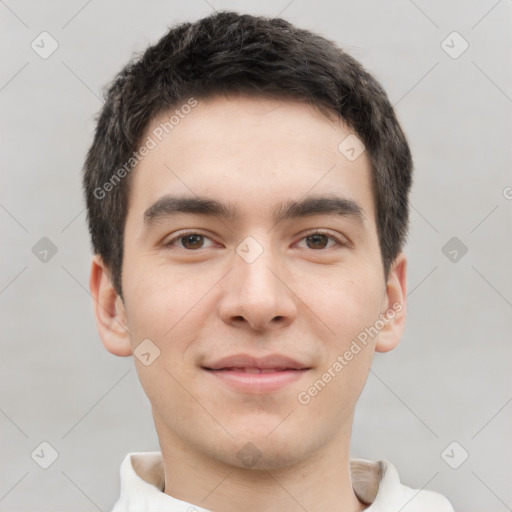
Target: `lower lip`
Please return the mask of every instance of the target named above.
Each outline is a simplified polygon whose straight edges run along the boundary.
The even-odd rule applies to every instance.
[[[304,376],[304,374],[310,370],[290,370],[268,373],[249,373],[241,371],[231,370],[219,370],[217,371],[204,369],[215,378],[220,380],[241,391],[251,393],[264,393],[276,391],[284,387],[297,381]]]

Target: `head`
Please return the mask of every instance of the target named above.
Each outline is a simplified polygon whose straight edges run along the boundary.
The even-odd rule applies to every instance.
[[[235,453],[250,441],[262,451],[261,467],[274,467],[307,458],[350,429],[354,406],[364,385],[375,350],[386,351],[394,347],[404,331],[406,259],[402,251],[408,225],[408,195],[411,183],[412,160],[408,145],[384,89],[362,66],[334,43],[282,20],[222,12],[196,22],[178,25],[119,73],[109,88],[85,164],[83,181],[94,255],[90,283],[100,335],[108,351],[125,357],[140,348],[151,356],[134,358],[142,385],[151,402],[160,439],[179,440],[220,460],[242,465]],[[232,387],[208,370],[220,359],[237,353],[260,357],[281,353],[307,367],[294,382],[274,392],[246,392]],[[273,432],[293,406],[295,413]]]

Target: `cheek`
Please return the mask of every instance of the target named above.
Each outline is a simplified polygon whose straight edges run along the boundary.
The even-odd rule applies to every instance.
[[[166,389],[167,398],[174,403],[186,403],[190,398],[182,389],[178,382],[191,382],[195,376],[194,343],[204,337],[202,332],[216,306],[215,295],[211,292],[219,278],[215,275],[206,274],[199,279],[196,275],[185,274],[176,267],[172,269],[168,264],[159,266],[148,262],[132,269],[130,276],[135,276],[126,286],[126,305],[131,344],[136,357],[138,344],[143,340],[149,339],[156,346],[155,351],[159,355],[150,366],[146,366],[135,357],[136,367],[141,383],[152,403],[160,402],[165,399],[161,396],[162,387]],[[169,402],[165,407],[171,407]]]
[[[137,265],[127,262],[126,269],[127,280],[124,285],[127,304],[128,326],[132,335],[132,343],[137,341],[134,336],[152,337],[162,343],[171,338],[176,339],[174,335],[177,330],[188,322],[190,313],[200,301],[205,293],[204,289],[209,283],[181,273],[178,268],[171,270],[168,264],[159,265],[152,261],[140,261]]]
[[[126,275],[130,276],[125,283],[126,310],[131,343],[134,350],[134,361],[140,382],[153,407],[157,410],[170,411],[178,424],[180,415],[186,416],[187,410],[194,407],[190,397],[180,384],[191,381],[194,368],[184,364],[184,356],[192,341],[198,337],[198,330],[203,322],[199,317],[201,310],[197,305],[206,292],[200,284],[176,272],[160,266],[141,261],[138,265],[126,266]],[[142,340],[151,340],[149,351],[158,355],[148,366],[137,355],[137,348]],[[179,404],[179,412],[175,404]]]
[[[376,272],[352,269],[337,271],[333,269],[326,275],[309,276],[304,288],[298,294],[315,315],[311,318],[315,318],[326,327],[327,338],[340,350],[363,330],[373,324],[379,316],[384,290],[380,281],[380,277]]]
[[[324,350],[321,363],[312,378],[301,391],[297,401],[311,414],[324,418],[326,407],[332,416],[332,425],[338,427],[350,417],[367,379],[374,353],[375,339],[369,335],[367,329],[372,326],[379,317],[381,301],[379,294],[381,290],[376,280],[359,278],[351,279],[332,281],[314,295],[310,294],[308,298],[308,304],[320,320],[315,322],[326,326],[321,337]]]

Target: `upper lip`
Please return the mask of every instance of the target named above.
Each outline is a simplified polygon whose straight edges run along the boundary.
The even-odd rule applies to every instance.
[[[244,354],[236,354],[218,360],[212,363],[206,364],[202,368],[217,370],[232,368],[248,368],[271,369],[311,369],[308,366],[281,354],[273,354],[262,357],[252,356]]]

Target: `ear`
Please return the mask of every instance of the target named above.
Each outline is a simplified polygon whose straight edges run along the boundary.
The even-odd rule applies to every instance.
[[[109,271],[100,256],[94,255],[92,262],[89,285],[93,300],[93,307],[99,334],[105,348],[114,355],[121,356],[130,356],[132,352],[126,320],[126,313],[123,301],[113,287]]]
[[[397,346],[403,334],[405,328],[406,312],[406,274],[407,260],[405,255],[402,251],[394,261],[390,270],[386,287],[386,292],[381,317],[384,322],[384,326],[378,333],[375,350],[378,352],[386,352],[391,350]]]

